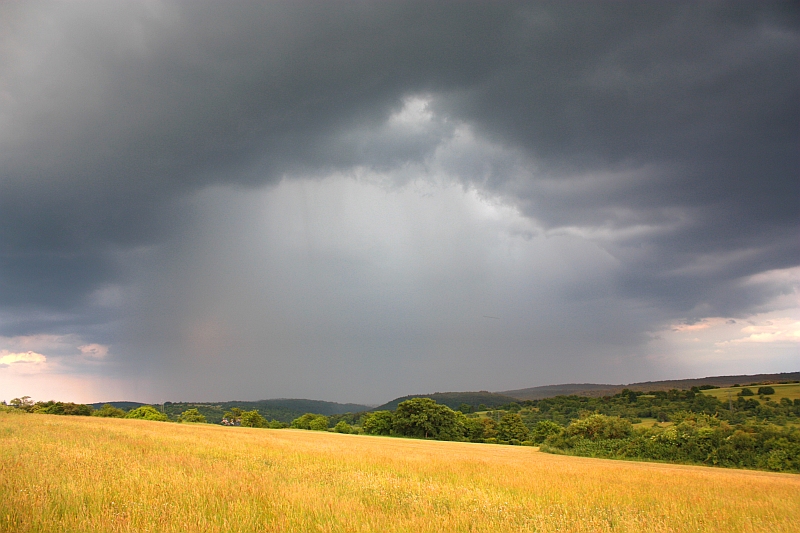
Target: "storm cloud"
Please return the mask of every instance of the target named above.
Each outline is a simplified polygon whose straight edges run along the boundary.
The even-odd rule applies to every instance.
[[[43,352],[52,379],[82,376],[144,399],[302,396],[378,403],[398,394],[460,388],[507,389],[564,381],[615,382],[740,371],[796,371],[796,343],[790,333],[757,354],[723,339],[712,341],[704,364],[692,366],[680,342],[659,346],[670,326],[714,319],[764,321],[797,317],[800,114],[800,10],[791,2],[657,3],[511,2],[25,3],[0,5],[0,337],[9,353]],[[34,385],[18,373],[1,383]],[[92,345],[104,355],[92,358],[79,348]]]

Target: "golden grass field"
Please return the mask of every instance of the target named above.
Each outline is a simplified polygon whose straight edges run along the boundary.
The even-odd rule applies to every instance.
[[[768,396],[773,401],[778,402],[783,398],[787,398],[791,400],[800,399],[800,383],[791,383],[789,384],[773,384],[769,385],[775,390],[775,394]],[[727,402],[730,397],[734,402],[738,398],[737,394],[745,387],[724,387],[726,388],[703,390],[702,393],[715,397],[723,402]],[[744,397],[747,399],[753,399],[763,404],[758,395]],[[758,385],[755,385],[746,387],[756,393],[759,387]]]
[[[505,532],[702,531],[771,533],[797,532],[800,513],[800,476],[796,475],[557,456],[537,452],[536,448],[399,439],[292,430],[269,430],[83,417],[0,413],[0,531],[9,532],[248,532],[252,531],[345,532]]]

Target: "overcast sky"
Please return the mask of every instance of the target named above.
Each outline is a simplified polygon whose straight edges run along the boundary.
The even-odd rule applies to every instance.
[[[404,394],[462,390],[502,390],[569,382],[625,383],[649,380],[800,370],[800,9],[796,2],[257,2],[25,2],[0,3],[0,400],[28,394],[36,400],[107,401],[199,401],[295,397],[378,404]]]

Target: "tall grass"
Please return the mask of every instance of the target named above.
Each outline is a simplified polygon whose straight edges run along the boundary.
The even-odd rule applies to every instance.
[[[258,531],[388,532],[559,531],[702,531],[774,533],[796,531],[800,507],[800,475],[588,459],[541,454],[532,448],[346,435],[304,431],[233,428],[127,420],[0,413],[0,532],[151,531],[243,532]]]

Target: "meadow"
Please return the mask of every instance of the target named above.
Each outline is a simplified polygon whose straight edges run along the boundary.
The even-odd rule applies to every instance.
[[[778,403],[783,398],[791,400],[800,399],[800,383],[786,383],[784,384],[770,384],[769,386],[773,388],[775,393],[765,398]],[[715,397],[724,403],[732,399],[734,402],[743,388],[749,388],[755,394],[761,385],[749,385],[738,387],[727,387],[714,389],[702,390],[703,394]],[[761,398],[757,395],[746,397],[762,403],[766,403],[767,399]]]
[[[800,507],[800,479],[799,475],[548,455],[529,447],[418,440],[309,431],[230,428],[220,426],[2,412],[0,416],[0,532],[249,532],[253,531],[392,532],[504,532],[702,531],[772,533],[796,531]]]

